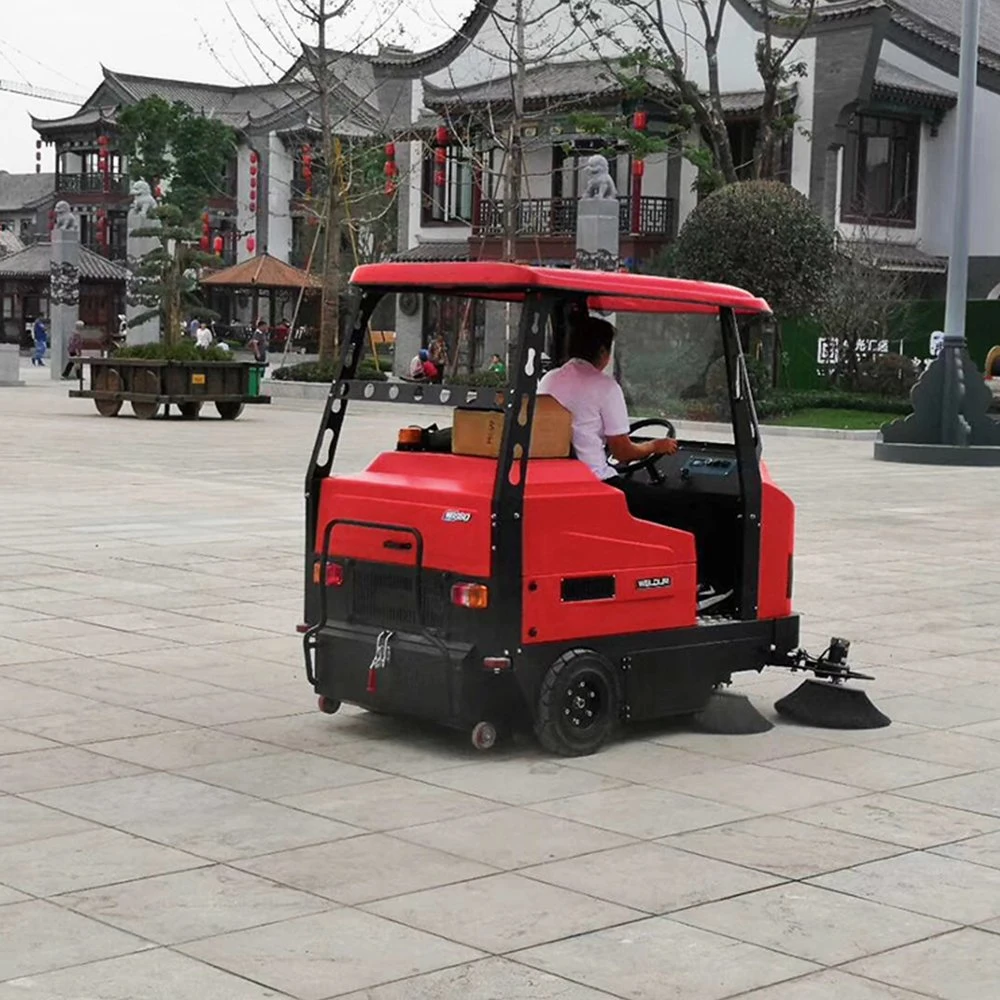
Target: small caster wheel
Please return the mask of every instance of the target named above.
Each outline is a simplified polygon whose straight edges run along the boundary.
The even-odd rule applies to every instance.
[[[341,708],[341,702],[335,699],[329,698],[322,695],[318,697],[318,708],[322,713],[331,715],[336,713]]]
[[[471,733],[471,741],[473,746],[477,749],[483,751],[489,750],[496,744],[498,736],[497,731],[494,725],[485,721],[476,724]]]

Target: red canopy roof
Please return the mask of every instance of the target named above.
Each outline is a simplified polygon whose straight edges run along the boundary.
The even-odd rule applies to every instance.
[[[361,265],[354,270],[351,281],[358,286],[391,290],[411,289],[422,293],[459,295],[521,302],[527,292],[548,290],[586,295],[590,309],[609,312],[681,313],[715,313],[721,308],[731,308],[743,315],[770,314],[770,308],[765,300],[736,287],[720,284],[629,273],[537,267],[512,263],[479,262],[396,262]]]

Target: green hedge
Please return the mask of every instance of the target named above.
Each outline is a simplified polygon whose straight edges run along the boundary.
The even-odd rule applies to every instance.
[[[316,362],[306,362],[275,369],[272,374],[273,379],[283,380],[322,383],[332,383],[340,374],[340,364],[320,364]],[[377,370],[371,362],[367,361],[359,364],[356,375],[357,379],[369,381],[384,381],[388,378],[385,370]]]
[[[200,347],[192,341],[184,340],[174,345],[168,346],[162,343],[153,343],[122,347],[114,352],[114,356],[123,359],[168,360],[186,362],[209,361],[230,361],[234,360],[231,352],[216,346],[205,348]]]
[[[909,400],[868,394],[847,393],[834,390],[806,390],[802,391],[776,390],[756,400],[757,415],[762,419],[788,415],[802,409],[846,409],[880,413],[909,414],[913,408]]]

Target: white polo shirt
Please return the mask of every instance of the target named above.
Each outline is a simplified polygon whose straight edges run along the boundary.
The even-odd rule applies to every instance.
[[[607,438],[628,434],[630,425],[624,394],[618,383],[586,360],[572,358],[559,368],[547,373],[539,382],[538,393],[554,397],[572,416],[572,442],[577,458],[586,464],[599,479],[604,480],[619,474],[607,461],[605,442]]]

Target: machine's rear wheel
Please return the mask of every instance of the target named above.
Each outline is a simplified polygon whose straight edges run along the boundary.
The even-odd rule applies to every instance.
[[[239,417],[244,408],[244,403],[233,401],[217,401],[215,405],[220,417],[224,420],[234,420]]]
[[[596,752],[612,734],[618,720],[620,699],[614,672],[609,664],[595,653],[587,650],[573,650],[564,654],[552,664],[543,678],[536,711],[535,732],[545,750],[565,756],[583,756]]]
[[[150,369],[146,369],[135,373],[132,382],[132,391],[148,395],[157,395],[160,390],[160,378],[158,373]],[[131,400],[130,404],[135,417],[139,419],[150,419],[157,415],[160,409],[160,403],[153,401],[145,401]]]
[[[331,715],[336,713],[341,708],[341,703],[338,699],[333,699],[323,695],[318,696],[318,708],[322,713]]]

